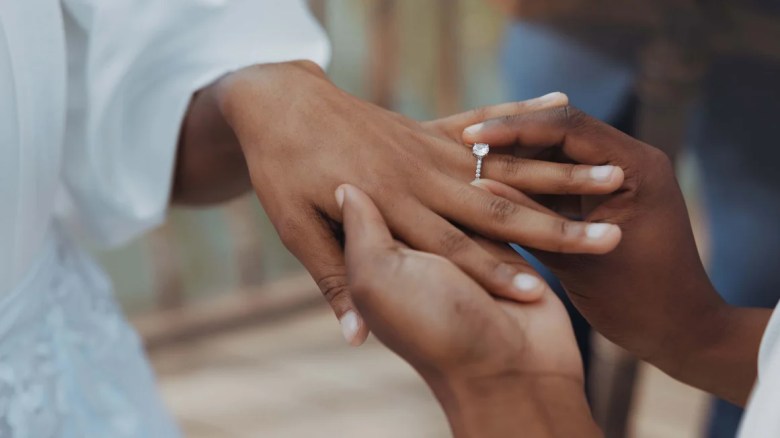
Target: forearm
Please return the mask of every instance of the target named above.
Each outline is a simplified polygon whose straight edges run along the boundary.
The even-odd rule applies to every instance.
[[[455,438],[500,438],[521,436],[536,437],[569,437],[576,436],[586,438],[603,436],[591,416],[581,382],[557,376],[538,376],[533,379],[509,377],[477,380],[451,379],[426,379],[443,408],[446,414]]]
[[[690,339],[690,341],[680,343],[681,348],[675,348],[654,363],[676,379],[716,395],[733,403],[744,406],[749,396],[757,376],[759,347],[771,313],[769,309],[740,308],[725,306],[710,317],[700,320],[691,319],[690,324],[696,323],[697,327],[689,327],[688,331],[699,334],[693,336],[681,335],[680,339]]]

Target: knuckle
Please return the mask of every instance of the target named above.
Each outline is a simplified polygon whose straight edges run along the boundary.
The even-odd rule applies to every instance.
[[[500,167],[506,174],[513,175],[521,173],[524,165],[524,160],[510,155],[502,155],[498,157]]]
[[[568,236],[571,231],[571,226],[569,221],[563,219],[559,219],[558,222],[557,227],[559,236],[564,237],[564,238]]]
[[[293,65],[297,67],[307,71],[311,73],[317,73],[317,76],[324,77],[325,75],[321,67],[316,63],[309,60],[303,60],[293,61]]]
[[[577,170],[584,167],[572,164],[565,164],[561,169],[562,174],[564,181],[569,182],[573,181],[576,177]]]
[[[298,242],[301,232],[302,227],[300,222],[297,218],[289,217],[285,217],[278,221],[276,225],[276,229],[280,239],[286,248],[291,251],[294,251],[297,242]]]
[[[471,119],[481,122],[486,120],[489,114],[489,110],[487,106],[483,106],[472,109],[469,114]]]
[[[563,107],[564,117],[565,124],[571,129],[574,130],[582,128],[588,125],[591,120],[589,116],[579,109],[570,105],[566,105],[568,106]]]
[[[346,296],[348,288],[347,287],[348,283],[345,274],[331,274],[322,277],[316,282],[323,295],[328,302],[333,302]]]
[[[562,253],[567,251],[571,247],[572,239],[579,231],[579,225],[565,219],[558,219],[555,228],[557,232],[557,237],[555,240],[555,250]]]
[[[446,256],[450,256],[454,254],[457,254],[465,250],[470,245],[470,240],[462,231],[453,228],[442,233],[438,242],[441,253]]]
[[[486,203],[486,213],[489,219],[489,220],[500,223],[506,223],[511,217],[517,213],[517,206],[513,203],[503,198],[497,197],[493,197]]]
[[[518,262],[512,261],[504,261],[488,253],[475,255],[476,260],[474,264],[481,276],[488,275],[488,280],[492,280],[497,275],[506,276],[508,271],[511,275],[514,270],[518,268]]]
[[[646,147],[648,161],[662,170],[671,170],[673,166],[671,160],[667,154],[661,150],[651,146]]]
[[[520,124],[524,121],[523,114],[514,114],[512,115],[508,115],[497,118],[500,124],[507,128],[514,128]]]
[[[670,181],[674,181],[675,171],[673,163],[667,154],[661,150],[645,144],[644,150],[639,159],[633,166],[634,172],[627,172],[626,180],[623,185],[628,188],[630,193],[635,197],[648,193],[652,193],[654,189],[658,189],[658,184],[663,184]]]
[[[560,167],[560,178],[555,183],[557,191],[562,194],[569,194],[575,192],[575,188],[577,187],[576,174],[577,176],[578,165],[567,164]]]
[[[511,112],[514,114],[518,115],[522,114],[528,110],[530,106],[531,108],[533,103],[528,101],[517,101],[512,103],[511,107],[513,111]]]
[[[429,174],[429,168],[424,167],[432,161],[425,159],[419,159],[422,155],[429,159],[440,149],[433,147],[438,144],[432,137],[430,133],[425,131],[419,130],[407,129],[403,131],[402,140],[394,145],[395,151],[400,159],[404,161],[405,172],[409,175],[425,175]],[[379,189],[378,193],[382,193],[385,182],[386,183],[385,179],[371,173],[368,173],[374,189]],[[388,177],[393,174],[383,171],[381,176]]]

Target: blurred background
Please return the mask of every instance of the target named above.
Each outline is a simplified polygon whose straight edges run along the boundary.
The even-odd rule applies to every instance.
[[[726,107],[739,114],[742,102],[708,90],[733,89],[736,81],[764,91],[760,78],[777,78],[776,64],[780,29],[770,13],[778,13],[778,2],[744,1],[530,0],[312,0],[310,5],[329,33],[334,51],[329,73],[335,83],[351,93],[422,121],[475,107],[559,91],[569,92],[574,104],[667,151],[675,158],[690,204],[703,255],[709,258],[721,229],[733,227],[710,200],[708,177],[729,178],[740,171],[727,163],[743,161],[725,146],[708,151],[715,164],[702,161],[695,145],[714,142],[690,126],[719,126],[718,139],[754,130],[748,125],[717,122],[731,117],[710,109]],[[246,196],[218,209],[172,211],[168,223],[127,248],[99,255],[115,282],[121,300],[150,350],[167,403],[189,437],[444,437],[449,435],[445,420],[433,398],[410,368],[372,340],[360,350],[345,346],[336,321],[308,275],[282,245],[254,196]],[[702,393],[673,381],[652,367],[637,363],[597,335],[585,333],[593,341],[590,373],[594,412],[609,437],[705,437],[711,401]],[[757,201],[748,208],[776,211],[777,201]],[[765,188],[777,183],[775,173],[755,183]],[[746,73],[731,67],[751,65],[749,59],[759,64]],[[768,100],[777,103],[770,86]]]

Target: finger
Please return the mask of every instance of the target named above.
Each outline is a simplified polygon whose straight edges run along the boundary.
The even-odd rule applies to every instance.
[[[457,139],[461,139],[463,130],[467,127],[490,119],[538,111],[546,109],[565,106],[569,104],[569,98],[564,94],[559,92],[555,92],[539,97],[523,101],[511,102],[477,108],[466,112],[454,115],[433,121],[424,123],[424,125],[434,124],[447,132],[450,138]]]
[[[520,205],[471,185],[463,186],[453,183],[441,189],[451,191],[428,201],[432,208],[442,216],[486,237],[500,241],[510,242],[533,248],[560,253],[605,254],[616,247],[621,237],[620,229],[615,225],[603,223],[591,223],[574,221],[555,215],[546,214],[526,206]],[[444,202],[444,200],[457,199],[459,202]]]
[[[522,192],[506,184],[489,179],[481,179],[472,181],[471,185],[480,188],[500,197],[504,198],[516,204],[530,208],[539,212],[553,216],[557,216],[557,213],[532,199]]]
[[[600,166],[594,166],[579,164],[559,163],[520,158],[511,155],[497,154],[486,157],[482,169],[491,179],[503,182],[517,189],[534,194],[557,194],[596,195],[609,194],[620,188],[623,182],[624,174],[620,167],[608,165]]]
[[[512,187],[497,181],[486,179],[472,181],[472,185],[513,202],[552,216],[573,219],[580,219],[587,216],[582,214],[583,201],[580,196],[547,196],[552,197],[549,208],[544,200],[532,199],[518,190]]]
[[[395,248],[393,237],[386,224],[381,214],[370,198],[360,190],[353,186],[345,184],[336,189],[336,197],[337,203],[342,210],[342,214],[344,230],[347,237],[346,249],[348,265],[355,264],[362,259],[368,258],[378,253]]]
[[[509,298],[515,301],[525,303],[534,302],[542,298],[547,291],[553,292],[544,279],[528,261],[507,243],[493,241],[480,236],[471,236],[478,245],[497,259],[514,267],[521,273],[516,279],[516,283],[526,283],[525,287],[529,292],[518,297],[502,297]]]
[[[329,225],[323,221],[319,214],[313,211],[308,215],[302,215],[286,222],[282,227],[278,228],[283,241],[290,251],[297,257],[312,276],[340,323],[342,334],[347,342],[353,346],[360,346],[368,336],[368,328],[354,303],[349,291],[347,274],[340,243],[334,235]]]
[[[505,262],[497,258],[474,242],[468,235],[441,217],[418,205],[412,205],[402,209],[404,215],[393,215],[388,217],[396,234],[412,247],[421,251],[437,254],[448,259],[477,282],[491,294],[519,301],[533,301],[546,286],[532,269]]]
[[[398,278],[396,274],[400,259],[398,251],[399,247],[388,228],[380,212],[368,195],[351,185],[345,184],[337,188],[335,194],[337,203],[341,211],[346,241],[345,252],[348,280],[356,302],[369,312],[382,311],[366,303],[389,302],[385,292],[397,290],[395,286],[399,281],[403,284],[408,282],[408,278]],[[371,321],[371,314],[366,315]]]
[[[488,179],[480,179],[472,182],[471,184],[476,187],[481,188],[489,192],[518,204],[528,207],[540,212],[553,216],[567,218],[578,218],[583,217],[583,200],[578,196],[556,196],[553,203],[554,209],[548,208],[543,201],[539,201],[532,199],[520,191],[506,184],[496,181]],[[588,217],[586,213],[584,217]]]
[[[471,143],[484,142],[496,147],[516,145],[521,147],[542,148],[559,146],[567,156],[580,163],[597,165],[608,164],[621,165],[622,149],[626,142],[637,143],[639,142],[611,126],[589,116],[574,107],[566,106],[517,115],[495,118],[464,129],[464,140]]]

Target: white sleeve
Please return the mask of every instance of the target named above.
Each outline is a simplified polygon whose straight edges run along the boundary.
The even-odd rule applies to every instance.
[[[100,243],[110,245],[121,244],[163,221],[169,200],[179,129],[192,93],[227,72],[252,64],[307,59],[323,65],[328,61],[330,47],[322,30],[310,14],[303,0],[64,0],[69,61],[69,103],[63,175],[68,197],[81,227]]]
[[[780,418],[777,407],[780,406],[780,344],[780,304],[778,304],[766,328],[761,344],[759,355],[759,375],[747,405],[738,436],[742,438],[780,437]]]

